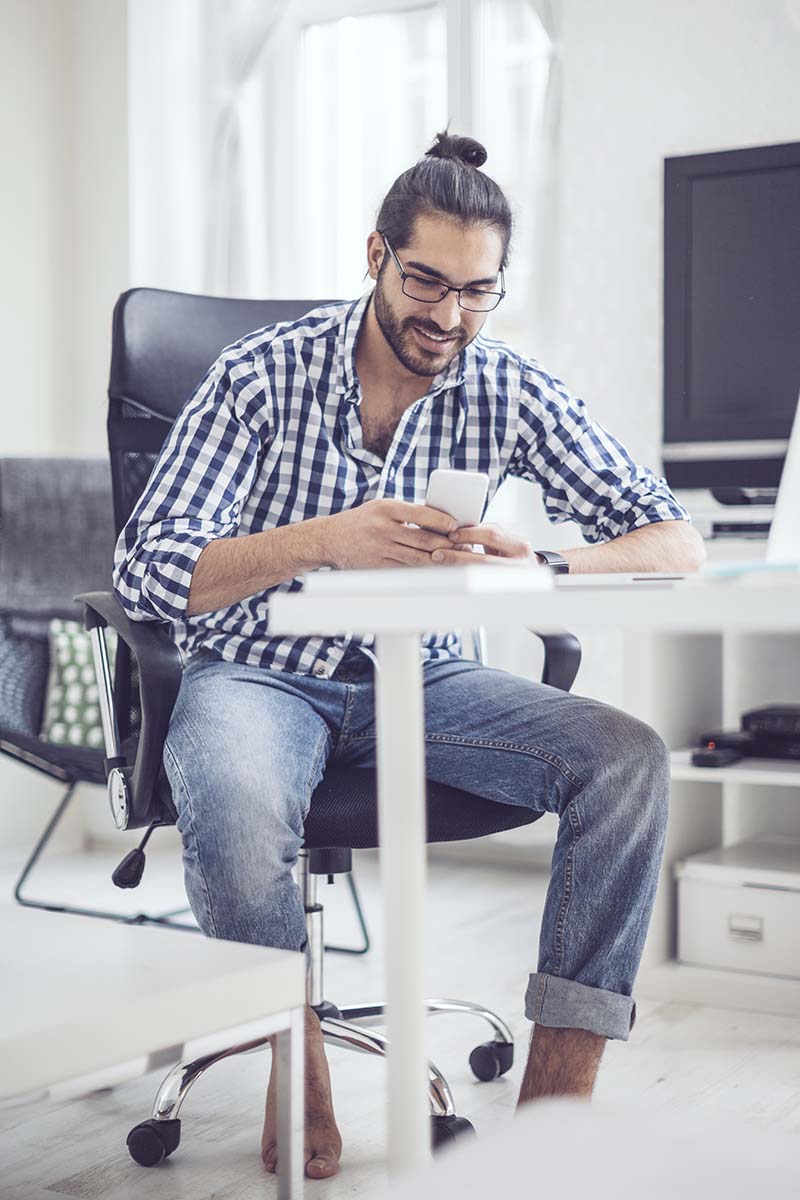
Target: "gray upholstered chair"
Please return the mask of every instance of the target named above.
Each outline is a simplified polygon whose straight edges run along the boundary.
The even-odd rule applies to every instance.
[[[110,468],[107,459],[7,458],[0,460],[0,753],[67,785],[61,799],[21,872],[13,893],[21,905],[113,919],[164,921],[172,915],[133,918],[98,910],[32,899],[23,893],[24,884],[66,810],[79,782],[106,785],[105,750],[49,740],[42,736],[46,695],[51,666],[49,627],[53,617],[83,623],[83,606],[72,598],[92,580],[97,587],[110,587],[114,542]]]
[[[66,785],[63,795],[15,882],[14,895],[20,905],[132,923],[154,923],[199,932],[197,925],[176,920],[190,911],[189,906],[159,914],[126,914],[31,898],[24,889],[29,877],[65,813],[80,782],[107,786],[107,765],[102,739],[96,748],[47,739],[44,728],[45,702],[51,670],[50,624],[53,618],[84,624],[84,606],[73,597],[85,589],[110,590],[115,535],[110,464],[107,459],[29,458],[0,458],[0,753]],[[369,934],[354,876],[350,872],[346,877],[362,939],[359,946],[325,945],[326,950],[361,955],[370,948]],[[130,704],[126,740],[129,748],[135,748],[139,731],[138,703]],[[117,886],[128,886],[126,858],[114,874]],[[125,662],[121,662],[118,682],[121,693],[128,685]],[[136,662],[132,662],[133,690],[137,695]]]

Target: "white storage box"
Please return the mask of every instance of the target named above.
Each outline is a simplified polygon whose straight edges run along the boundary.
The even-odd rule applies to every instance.
[[[759,833],[735,845],[699,853],[675,864],[674,870],[678,885],[678,958],[681,963],[800,979],[800,839]]]

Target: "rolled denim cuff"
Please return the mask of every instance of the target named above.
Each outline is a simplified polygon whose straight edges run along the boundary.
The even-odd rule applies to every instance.
[[[531,974],[525,998],[525,1013],[528,1019],[549,1027],[582,1029],[613,1039],[627,1041],[636,1019],[636,1005],[632,997],[544,973]]]

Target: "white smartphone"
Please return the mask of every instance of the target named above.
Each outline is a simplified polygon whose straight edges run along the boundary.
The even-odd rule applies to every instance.
[[[446,513],[456,519],[459,527],[478,525],[481,519],[488,489],[489,479],[486,473],[480,472],[438,468],[430,474],[425,504],[430,507]]]

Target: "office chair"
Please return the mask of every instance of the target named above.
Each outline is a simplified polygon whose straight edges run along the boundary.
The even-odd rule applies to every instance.
[[[191,295],[151,289],[135,289],[120,296],[114,311],[108,425],[116,529],[122,529],[145,486],[172,422],[221,349],[256,328],[299,317],[323,302],[242,300]],[[181,681],[182,660],[164,624],[130,621],[113,594],[96,592],[76,597],[85,604],[85,625],[91,632],[105,736],[109,802],[118,829],[147,829],[140,847],[128,854],[113,878],[121,886],[137,886],[144,866],[143,848],[155,827],[176,823],[177,815],[162,761],[163,746]],[[307,1000],[319,1016],[325,1042],[383,1057],[388,1042],[382,1033],[358,1025],[384,1016],[384,1005],[375,1002],[337,1006],[325,997],[323,985],[323,909],[317,898],[317,877],[351,872],[353,849],[378,846],[375,770],[331,767],[314,793],[306,820],[297,873],[305,905],[310,962],[307,980]],[[462,790],[429,781],[427,787],[427,842],[467,840],[531,823],[540,815],[522,807],[495,803]],[[179,1110],[193,1081],[216,1060],[266,1044],[266,1039],[175,1066],[160,1086],[151,1118],[132,1129],[127,1142],[132,1157],[143,1165],[153,1165],[174,1151],[180,1139]],[[477,1078],[488,1081],[505,1073],[513,1063],[513,1037],[503,1020],[480,1005],[458,1000],[433,999],[426,1002],[430,1012],[469,1012],[489,1023],[492,1039],[473,1048],[469,1061]],[[442,1074],[429,1063],[429,1097],[434,1147],[473,1130],[469,1122],[456,1115],[452,1094]],[[580,666],[580,645],[571,634],[540,633],[545,649],[543,681],[568,691]],[[113,689],[103,631],[109,625],[119,638]]]

